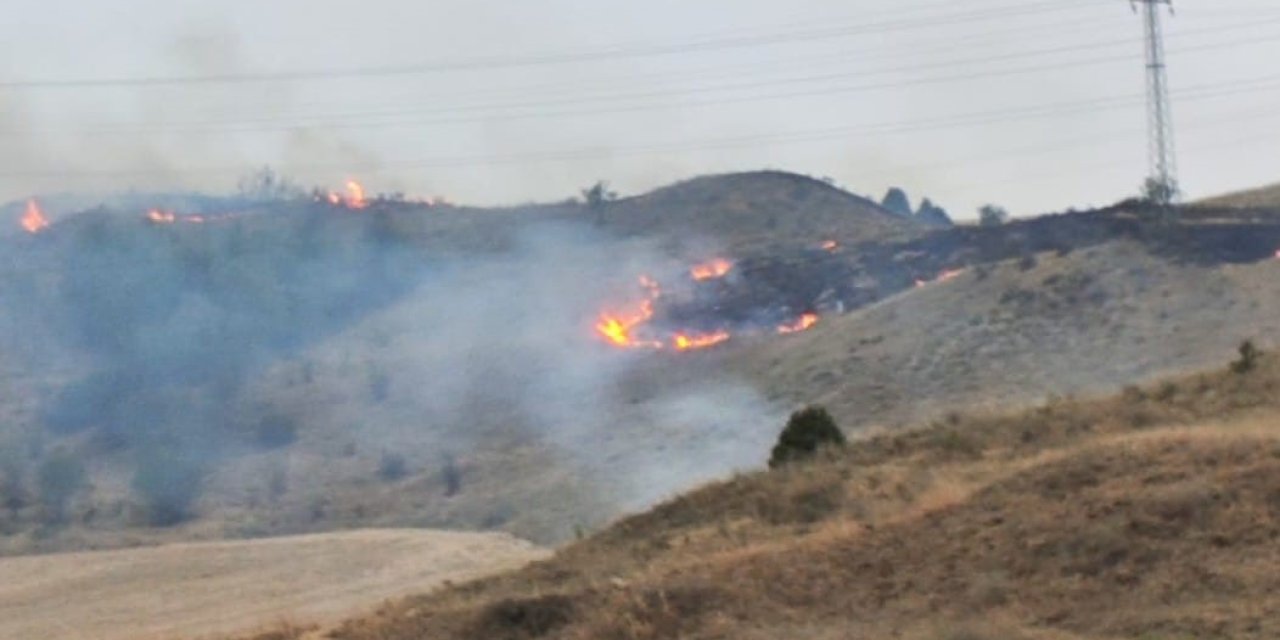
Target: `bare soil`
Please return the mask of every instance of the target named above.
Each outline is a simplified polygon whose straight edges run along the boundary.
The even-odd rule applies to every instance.
[[[285,624],[304,626],[329,622],[373,608],[386,599],[521,566],[545,554],[539,548],[505,535],[401,530],[370,530],[353,532],[249,541],[170,545],[155,548],[8,558],[0,559],[0,637],[26,640],[63,639],[108,640],[196,637],[249,631]]]

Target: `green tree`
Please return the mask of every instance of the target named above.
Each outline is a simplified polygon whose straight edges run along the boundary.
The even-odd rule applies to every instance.
[[[305,190],[278,174],[270,166],[265,166],[242,177],[238,182],[238,194],[245,199],[258,202],[269,202],[302,198],[306,194]]]
[[[842,447],[847,443],[843,433],[825,408],[814,406],[805,408],[792,414],[771,453],[769,464],[770,468],[776,468],[789,463],[810,458],[824,447]]]
[[[607,205],[618,197],[617,193],[609,189],[609,184],[605,181],[598,181],[591,187],[581,190],[581,195],[588,209],[594,216],[597,224],[603,224],[604,215]]]
[[[1256,368],[1257,362],[1261,356],[1261,352],[1251,340],[1245,340],[1238,349],[1239,359],[1231,363],[1231,370],[1238,374],[1244,374],[1249,372]]]
[[[908,196],[904,190],[898,187],[891,187],[886,193],[881,202],[882,207],[898,216],[909,218],[913,215],[912,207]]]
[[[1000,226],[1006,223],[1010,219],[1010,215],[1008,211],[1002,207],[992,204],[986,204],[979,208],[979,221],[982,226]]]
[[[1150,177],[1145,180],[1142,186],[1141,193],[1143,200],[1149,203],[1162,206],[1172,204],[1177,198],[1180,192],[1177,184],[1154,177]]]
[[[921,223],[936,226],[952,226],[953,222],[945,209],[935,204],[928,198],[924,198],[921,203],[915,215],[915,220]]]

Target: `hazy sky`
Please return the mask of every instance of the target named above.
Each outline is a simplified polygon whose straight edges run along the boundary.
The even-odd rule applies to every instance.
[[[832,178],[853,191],[878,195],[891,184],[931,197],[962,217],[984,202],[996,201],[1020,214],[1109,202],[1135,191],[1146,170],[1141,23],[1124,0],[791,0],[660,0],[645,2],[546,0],[539,2],[262,0],[7,0],[0,64],[0,200],[53,191],[192,187],[226,192],[248,168],[269,164],[309,186],[358,177],[373,191],[403,191],[477,204],[561,199],[599,178],[627,194],[700,173],[775,167]],[[1167,24],[1182,182],[1191,197],[1280,180],[1280,7],[1274,0],[1187,0]]]

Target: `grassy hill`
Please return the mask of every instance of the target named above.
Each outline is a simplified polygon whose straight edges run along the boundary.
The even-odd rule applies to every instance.
[[[1280,633],[1280,588],[1274,568],[1280,565],[1280,506],[1275,479],[1280,476],[1280,360],[1267,356],[1247,368],[1209,370],[1095,399],[1058,399],[1028,411],[1009,414],[961,414],[915,429],[866,438],[808,464],[746,475],[704,488],[623,521],[524,570],[388,605],[378,614],[348,622],[326,636],[340,640],[443,638],[784,638],[900,637],[924,640],[1179,638],[1271,638]]]
[[[572,203],[487,210],[380,199],[359,210],[310,201],[255,203],[208,198],[165,223],[128,209],[100,209],[62,217],[40,235],[7,237],[0,301],[0,499],[0,554],[319,531],[362,526],[441,526],[507,530],[551,542],[731,468],[769,436],[762,428],[731,452],[704,431],[769,425],[773,415],[754,401],[746,383],[725,377],[643,404],[611,385],[617,365],[602,358],[591,328],[607,299],[628,294],[638,275],[658,267],[669,280],[688,280],[687,266],[732,246],[796,243],[809,250],[830,230],[849,242],[914,236],[917,226],[818,180],[770,172],[707,177],[608,205],[599,220],[585,205]],[[688,467],[665,483],[641,480],[667,445],[688,449]],[[740,396],[744,411],[731,415],[705,399],[714,391],[718,400]],[[705,446],[716,450],[723,466],[692,463]],[[609,481],[620,467],[637,470],[623,485]],[[613,432],[596,429],[610,420],[630,427]],[[747,303],[772,305],[776,289]],[[579,368],[578,379],[562,384],[562,371]]]
[[[603,226],[627,235],[668,236],[677,241],[692,238],[712,239],[724,244],[724,249],[740,252],[787,242],[816,245],[828,240],[849,244],[909,237],[922,231],[921,225],[891,213],[869,199],[849,193],[816,179],[778,171],[755,172],[698,177],[642,195],[617,201],[606,207],[602,218]]]
[[[1280,207],[1280,184],[1262,187],[1205,199],[1202,204],[1211,206],[1275,208]]]

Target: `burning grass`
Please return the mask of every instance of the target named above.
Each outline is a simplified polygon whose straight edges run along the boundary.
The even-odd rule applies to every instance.
[[[433,638],[755,638],[800,637],[1013,638],[1275,637],[1280,630],[1280,590],[1274,568],[1280,565],[1280,435],[1271,419],[1280,408],[1280,360],[1264,355],[1246,375],[1225,371],[1189,376],[1099,400],[1056,399],[1023,413],[955,416],[918,430],[863,438],[842,451],[827,451],[815,461],[708,486],[629,519],[524,570],[399,603],[333,631],[338,640]]]

